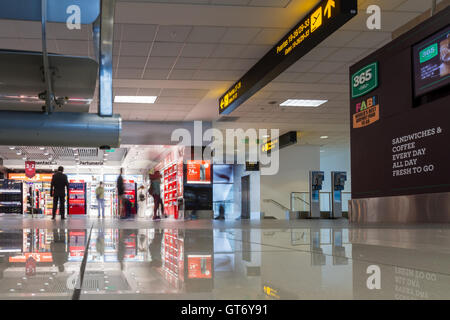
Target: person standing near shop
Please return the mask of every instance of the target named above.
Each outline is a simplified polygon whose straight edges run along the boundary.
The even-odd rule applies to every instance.
[[[119,215],[121,218],[124,217],[124,184],[122,175],[123,173],[123,168],[121,168],[120,171],[119,178],[118,176],[116,184],[117,188],[118,200],[119,211]]]
[[[50,194],[53,198],[52,220],[55,220],[56,213],[59,201],[59,212],[61,216],[61,220],[65,220],[65,205],[66,189],[69,195],[69,184],[67,176],[63,173],[64,169],[61,165],[56,172],[52,177]]]
[[[98,218],[100,218],[100,210],[102,213],[102,217],[105,218],[105,208],[104,191],[103,182],[100,182],[99,186],[95,190],[98,207]]]
[[[162,177],[159,171],[157,171],[153,174],[150,174],[150,177],[151,183],[149,191],[150,195],[152,195],[154,202],[154,211],[153,220],[158,220],[162,218],[158,215],[158,210],[160,205],[161,207],[161,212],[163,216],[164,214],[164,206],[163,202],[161,198],[161,192],[160,188],[161,180]]]

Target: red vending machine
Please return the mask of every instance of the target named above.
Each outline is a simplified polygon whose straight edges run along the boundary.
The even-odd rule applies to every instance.
[[[68,207],[68,214],[75,215],[86,214],[86,183],[82,182],[72,182],[72,180],[69,184]]]
[[[132,214],[136,214],[137,212],[137,203],[136,199],[137,191],[137,185],[134,180],[124,179],[124,197],[130,201],[132,205]]]

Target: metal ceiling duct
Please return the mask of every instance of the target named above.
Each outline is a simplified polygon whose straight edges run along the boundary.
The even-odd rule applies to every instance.
[[[28,112],[0,111],[0,145],[27,146],[57,146],[80,147],[120,147],[120,134],[122,125],[120,116],[116,115],[109,117],[101,117],[96,114],[86,113],[80,113],[58,112],[47,114],[40,112]]]

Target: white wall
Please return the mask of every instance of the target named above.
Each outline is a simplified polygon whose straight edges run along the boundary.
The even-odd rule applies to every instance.
[[[267,216],[272,216],[278,219],[285,219],[285,211],[270,203],[264,202],[265,199],[271,199],[276,201],[286,207],[290,209],[290,196],[291,192],[300,192],[309,190],[308,186],[309,174],[309,170],[319,170],[320,166],[320,146],[309,146],[293,145],[279,150],[279,170],[276,175],[268,176],[261,176],[261,210]]]

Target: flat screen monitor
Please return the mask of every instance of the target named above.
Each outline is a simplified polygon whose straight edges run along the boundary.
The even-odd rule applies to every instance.
[[[221,183],[233,183],[233,165],[219,164],[215,164],[214,167],[213,174],[213,178],[214,184]]]
[[[450,84],[450,24],[448,26],[417,44],[413,47],[414,77],[414,87],[415,97],[418,97],[435,90],[441,88]]]

